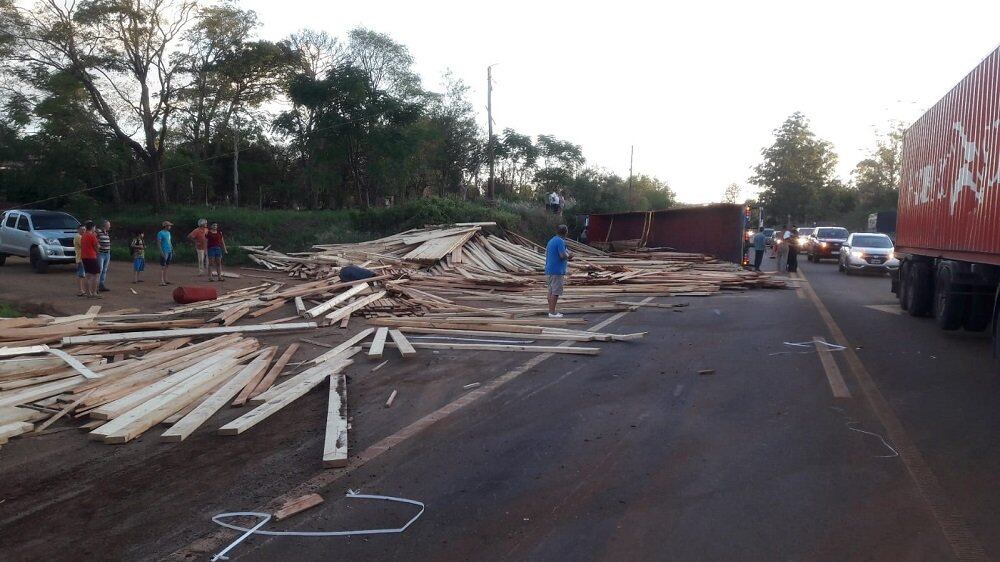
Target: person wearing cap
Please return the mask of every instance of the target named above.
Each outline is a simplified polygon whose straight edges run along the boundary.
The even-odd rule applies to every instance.
[[[207,260],[207,251],[208,247],[207,243],[208,223],[207,219],[203,218],[198,220],[197,224],[197,228],[192,231],[188,234],[187,238],[194,242],[197,257],[198,269],[198,275],[202,276],[207,269],[211,278],[211,272]]]
[[[171,233],[171,227],[174,225],[169,221],[163,221],[161,230],[157,234],[157,242],[160,252],[161,278],[160,286],[164,286],[172,284],[168,280],[167,271],[172,261],[173,253]]]
[[[209,282],[214,281],[212,268],[214,268],[220,282],[225,280],[222,273],[222,262],[223,254],[228,252],[225,244],[225,240],[222,232],[220,231],[217,223],[212,223],[209,231],[206,236],[207,242],[207,249],[209,264]]]

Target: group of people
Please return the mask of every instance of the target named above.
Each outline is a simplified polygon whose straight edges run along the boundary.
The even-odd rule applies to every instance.
[[[104,220],[100,229],[95,222],[89,220],[79,226],[74,241],[76,257],[79,297],[102,299],[99,293],[111,291],[106,284],[111,261],[111,222]],[[195,246],[198,265],[198,275],[208,274],[210,282],[225,280],[222,269],[223,255],[228,253],[224,236],[216,223],[209,224],[207,219],[200,219],[196,227],[187,237]],[[160,273],[160,286],[172,285],[168,277],[168,271],[173,261],[174,251],[172,232],[173,222],[163,221],[156,237],[156,247],[159,253]],[[136,229],[132,234],[129,246],[133,272],[133,284],[143,282],[141,275],[145,268],[145,232]]]
[[[774,256],[777,260],[777,270],[783,273],[796,272],[797,268],[798,249],[796,245],[798,234],[797,226],[793,225],[790,227],[786,226],[779,236],[780,243],[775,243],[773,248]],[[754,256],[754,262],[753,266],[756,271],[760,271],[760,267],[767,245],[767,237],[762,228],[753,238]]]

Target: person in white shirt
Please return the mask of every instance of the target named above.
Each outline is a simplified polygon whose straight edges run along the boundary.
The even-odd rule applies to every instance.
[[[560,205],[560,198],[557,192],[553,190],[548,196],[548,202],[547,207],[549,211],[553,213],[557,213]]]

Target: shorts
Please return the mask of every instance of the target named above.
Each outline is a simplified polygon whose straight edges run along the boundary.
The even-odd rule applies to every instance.
[[[559,296],[563,294],[564,282],[565,275],[547,275],[547,280],[548,294],[551,295]]]
[[[223,254],[223,251],[221,247],[209,247],[207,250],[207,256],[210,258],[222,258]]]
[[[143,257],[137,257],[133,259],[133,270],[136,272],[140,272],[144,271],[145,267],[145,261]]]
[[[95,258],[83,258],[82,263],[84,270],[86,274],[95,275],[99,275],[101,271],[99,260]]]
[[[173,254],[172,252],[165,254],[160,254],[160,267],[166,267],[170,265],[172,261]]]
[[[82,261],[78,262],[77,263],[77,269],[76,273],[77,277],[82,278],[86,277],[85,276],[85,269],[84,265]]]

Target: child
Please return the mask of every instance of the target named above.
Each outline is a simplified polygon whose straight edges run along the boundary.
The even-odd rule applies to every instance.
[[[213,273],[212,271],[213,265],[218,276],[218,281],[224,281],[222,270],[222,258],[224,253],[228,253],[223,234],[219,229],[217,223],[212,223],[209,231],[206,235],[207,243],[207,253],[209,264],[209,282],[213,281]]]
[[[133,261],[133,284],[143,282],[140,278],[140,274],[144,269],[145,265],[144,254],[144,232],[140,231],[135,231],[135,236],[130,243],[131,254]]]
[[[169,221],[163,221],[161,230],[157,234],[157,243],[159,248],[160,254],[161,277],[160,286],[166,286],[171,284],[168,280],[168,269],[173,259],[171,229],[173,223]]]
[[[86,228],[84,224],[78,225],[77,233],[74,237],[75,261],[77,267],[78,289],[77,297],[84,297],[88,296],[86,285],[86,275],[82,258],[82,237],[86,232]]]

